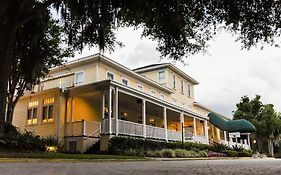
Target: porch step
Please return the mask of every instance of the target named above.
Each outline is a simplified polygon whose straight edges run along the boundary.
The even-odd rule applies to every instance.
[[[100,140],[97,141],[97,142],[93,144],[90,148],[87,149],[85,153],[88,154],[99,153],[100,151]]]

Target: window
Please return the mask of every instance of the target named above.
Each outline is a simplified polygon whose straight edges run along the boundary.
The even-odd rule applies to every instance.
[[[82,85],[84,82],[84,72],[82,71],[80,72],[76,72],[75,75],[75,85]]]
[[[173,85],[174,90],[176,87],[176,77],[177,76],[173,75],[173,83],[172,81]]]
[[[156,92],[152,90],[151,91],[151,95],[155,97],[156,96]]]
[[[49,99],[44,99],[43,102],[43,114],[42,119],[44,123],[47,122],[52,122],[54,117],[54,98],[47,98]]]
[[[163,70],[164,71],[160,71],[158,72],[159,80],[160,85],[161,84],[165,83],[165,71]]]
[[[175,105],[176,105],[177,100],[175,99],[174,98],[172,102],[174,106]]]
[[[143,89],[142,85],[138,84],[137,83],[137,88],[139,91],[143,91]]]
[[[163,100],[165,99],[165,96],[162,94],[160,94],[160,99]]]
[[[36,124],[37,122],[38,108],[37,109],[38,105],[38,101],[32,101],[28,103],[27,118],[27,124]]]
[[[183,95],[184,91],[184,82],[185,81],[181,80],[181,92]]]
[[[122,84],[128,86],[128,80],[123,78],[122,79]]]
[[[191,87],[188,83],[188,96],[191,97]]]
[[[107,72],[107,79],[112,80],[114,80],[114,74],[110,72]]]

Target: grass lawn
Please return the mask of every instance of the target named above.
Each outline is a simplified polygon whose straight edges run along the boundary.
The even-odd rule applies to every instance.
[[[144,159],[143,157],[129,156],[112,155],[102,154],[75,154],[57,153],[42,152],[34,153],[22,153],[0,152],[0,158],[24,158],[43,159],[80,159],[78,160],[87,159],[91,160],[100,159],[106,159],[104,160],[117,159],[119,160],[124,159]]]

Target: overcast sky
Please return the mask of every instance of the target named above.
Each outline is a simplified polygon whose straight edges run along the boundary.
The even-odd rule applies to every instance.
[[[200,54],[189,57],[185,60],[188,65],[186,66],[179,62],[175,65],[198,81],[199,85],[195,86],[195,101],[199,102],[204,105],[220,113],[230,116],[235,109],[237,104],[242,96],[247,95],[252,98],[257,94],[261,95],[263,103],[271,103],[275,105],[275,109],[281,112],[281,49],[268,46],[261,50],[258,48],[253,48],[250,50],[241,50],[241,45],[235,41],[235,37],[228,33],[222,32],[209,43],[208,54]],[[126,47],[120,48],[116,47],[115,51],[112,53],[105,52],[104,55],[130,68],[134,68],[160,62],[169,62],[172,60],[164,60],[160,61],[160,55],[155,49],[157,43],[145,38],[140,40],[141,29],[136,31],[130,28],[118,30],[117,35],[118,40],[124,43]],[[86,49],[80,54],[76,54],[75,59],[97,53],[98,49]]]

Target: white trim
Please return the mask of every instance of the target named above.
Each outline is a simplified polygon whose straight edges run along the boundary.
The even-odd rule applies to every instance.
[[[96,81],[100,80],[99,79],[99,61],[97,61],[96,66]]]
[[[126,86],[129,86],[129,80],[127,78],[121,77],[121,82],[120,83]],[[127,85],[123,83],[123,80],[127,81]]]
[[[107,71],[106,72],[106,73],[105,77],[106,75],[105,79],[110,80],[112,80],[108,78],[108,74],[112,74],[113,75],[113,79],[112,79],[114,82],[115,78],[115,74],[113,72]]]
[[[84,85],[85,84],[84,80],[85,82],[85,75],[84,70],[80,70],[82,71],[76,71],[74,74],[74,86]],[[83,78],[82,83],[79,83],[78,85],[77,81],[77,77],[76,77],[78,73],[82,73],[82,80]]]
[[[136,89],[141,92],[144,92],[143,85],[138,83],[137,84],[137,88]],[[139,87],[141,87],[141,90],[139,90]]]
[[[150,95],[155,97],[156,97],[156,91],[151,89],[150,91]],[[153,94],[154,94],[155,95],[153,95]]]

